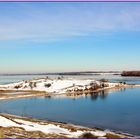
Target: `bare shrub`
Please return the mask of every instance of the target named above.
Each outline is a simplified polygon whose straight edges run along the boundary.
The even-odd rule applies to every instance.
[[[52,84],[48,83],[43,85],[46,87],[49,88],[51,85]]]
[[[14,88],[18,89],[21,88],[21,85],[16,85]]]
[[[90,133],[85,133],[83,134],[82,134],[80,138],[89,139],[97,139],[98,137]]]

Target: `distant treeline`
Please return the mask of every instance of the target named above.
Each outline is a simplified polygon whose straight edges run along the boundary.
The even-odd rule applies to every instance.
[[[122,76],[140,76],[140,71],[123,71],[121,75]]]
[[[84,71],[80,72],[65,72],[51,73],[22,73],[18,74],[20,73],[16,74],[0,74],[0,75],[7,76],[11,76],[26,75],[69,75],[73,76],[80,75],[100,75],[102,73],[109,73],[115,75],[120,75],[121,72],[117,71]]]

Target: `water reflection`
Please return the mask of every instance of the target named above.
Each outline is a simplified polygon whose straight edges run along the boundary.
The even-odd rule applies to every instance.
[[[108,92],[104,91],[101,91],[100,94],[99,94],[101,99],[105,99],[108,95]]]
[[[102,91],[101,91],[97,93],[92,93],[90,96],[91,100],[95,101],[96,100],[99,98],[104,100],[105,99],[107,98],[109,92],[104,90]]]
[[[92,92],[84,93],[80,93],[77,95],[78,94],[74,95],[76,94],[72,95],[63,95],[65,94],[61,95],[51,96],[45,96],[41,98],[48,99],[62,99],[65,98],[63,99],[68,98],[72,98],[70,99],[74,100],[78,99],[82,97],[86,99],[88,99],[88,97],[92,98],[90,99],[94,101],[98,99],[99,98],[103,100],[106,99],[110,91],[108,90],[102,90],[104,91],[96,92]]]
[[[91,100],[97,100],[98,97],[98,93],[94,93],[90,95]]]
[[[64,95],[66,94],[61,95],[49,96],[45,96],[41,98],[48,99],[54,99],[61,98],[59,99],[68,98],[72,98],[70,99],[74,100],[78,99],[82,97],[86,99],[88,99],[89,96],[91,100],[94,101],[98,99],[105,100],[107,98],[108,94],[109,94],[115,91],[125,92],[126,90],[126,88],[115,88],[117,89],[112,89],[104,90],[97,92],[90,92],[82,93],[74,94]]]

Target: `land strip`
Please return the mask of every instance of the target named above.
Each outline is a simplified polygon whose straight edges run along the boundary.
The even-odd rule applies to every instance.
[[[134,138],[134,136],[132,135],[121,133],[114,132],[112,131],[94,128],[89,128],[76,125],[63,123],[57,122],[40,120],[29,118],[6,114],[2,113],[1,115],[0,113],[0,138]]]

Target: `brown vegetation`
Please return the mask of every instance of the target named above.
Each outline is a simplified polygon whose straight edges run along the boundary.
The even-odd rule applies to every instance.
[[[79,138],[86,139],[97,139],[99,137],[92,135],[94,134],[89,133],[85,133]]]
[[[65,136],[60,134],[61,135],[55,134],[45,134],[39,131],[27,131],[22,128],[18,127],[0,127],[0,138],[17,138],[15,139],[20,138],[20,139],[23,138],[29,138],[27,139],[32,138],[39,138],[37,139],[42,138],[68,138],[66,137]]]
[[[52,84],[48,83],[44,85],[45,87],[49,88],[51,85]]]

